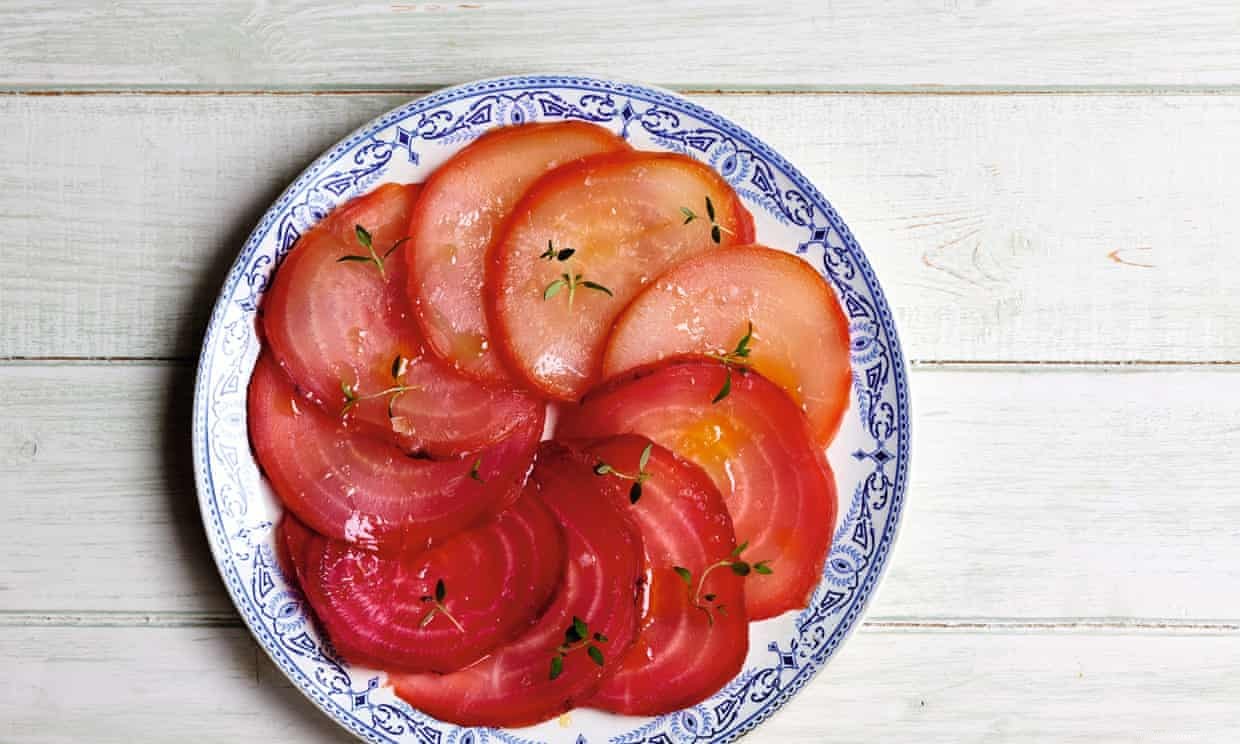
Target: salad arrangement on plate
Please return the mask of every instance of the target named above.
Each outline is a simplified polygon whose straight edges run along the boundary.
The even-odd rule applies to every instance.
[[[493,130],[457,152],[420,184],[385,183],[337,207],[298,240],[273,279],[258,312],[262,351],[248,387],[248,429],[256,459],[287,512],[276,530],[280,558],[338,653],[349,662],[383,670],[395,694],[435,718],[467,726],[515,727],[539,723],[577,707],[654,716],[698,704],[738,675],[748,650],[748,623],[804,608],[822,577],[838,509],[834,479],[824,453],[848,408],[851,379],[849,328],[832,287],[803,259],[756,243],[753,219],[732,187],[710,167],[681,154],[637,150],[607,129],[580,121],[514,125]]]

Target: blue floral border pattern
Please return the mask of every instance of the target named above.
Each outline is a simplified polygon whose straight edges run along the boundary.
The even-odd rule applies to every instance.
[[[396,167],[418,168],[430,148],[457,147],[495,126],[575,118],[609,127],[636,144],[684,153],[710,164],[730,182],[751,209],[796,235],[795,251],[817,264],[836,290],[849,319],[856,409],[862,435],[852,458],[863,467],[838,528],[822,581],[789,637],[768,643],[764,665],[748,668],[715,696],[692,708],[649,720],[616,718],[617,730],[606,735],[613,744],[723,744],[734,740],[766,720],[820,670],[855,625],[884,568],[902,511],[909,460],[909,404],[906,371],[890,310],[861,248],[826,199],[789,163],[742,128],[674,94],[635,85],[582,77],[523,76],[483,81],[442,91],[393,111],[362,127],[317,160],[289,187],[260,221],[230,272],[208,328],[198,374],[194,408],[195,467],[204,521],[218,567],[242,616],[261,645],[290,679],[327,714],[366,741],[400,744],[539,744],[510,731],[462,728],[438,721],[381,692],[380,677],[345,665],[310,623],[302,598],[282,574],[272,552],[272,519],[258,504],[257,474],[247,445],[244,390],[258,350],[253,316],[271,275],[301,234],[339,203],[368,190]],[[575,744],[591,744],[581,734]]]

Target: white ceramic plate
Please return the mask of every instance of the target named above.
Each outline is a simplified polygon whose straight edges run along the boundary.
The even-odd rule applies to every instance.
[[[229,274],[210,321],[198,369],[193,428],[196,477],[203,518],[214,556],[234,603],[257,640],[288,678],[334,720],[367,741],[406,744],[480,744],[729,742],[761,724],[822,669],[857,622],[885,567],[902,509],[909,457],[907,376],[890,309],[860,247],[827,201],[793,166],[747,131],[684,98],[658,89],[586,77],[521,76],[482,81],[440,91],[376,118],[317,159],[276,201],[253,232]],[[710,164],[732,184],[754,216],[759,241],[801,256],[829,278],[850,322],[854,384],[850,411],[828,455],[837,479],[841,503],[835,537],[823,577],[808,609],[750,625],[751,649],[742,674],[701,705],[656,718],[623,717],[583,709],[556,721],[521,730],[469,729],[437,721],[394,697],[381,672],[341,662],[310,621],[302,598],[281,573],[274,556],[273,528],[282,510],[260,475],[247,441],[246,387],[259,349],[254,323],[256,309],[275,269],[299,236],[337,205],[386,181],[417,182],[481,133],[497,126],[566,119],[591,121],[619,133],[640,149],[679,151]],[[827,672],[817,684],[849,685]]]

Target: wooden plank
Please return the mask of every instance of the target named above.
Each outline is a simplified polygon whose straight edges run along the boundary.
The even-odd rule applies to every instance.
[[[1235,669],[1240,662],[1240,636],[1158,635],[862,632],[852,638],[824,672],[746,742],[868,741],[881,729],[883,742],[1170,742],[1223,741],[1240,726]],[[190,739],[197,742],[275,741],[342,742],[351,740],[289,685],[242,629],[17,627],[0,634],[0,662],[7,671],[0,685],[0,715],[6,734],[26,744],[168,742]]]
[[[673,86],[843,88],[1004,86],[1234,86],[1240,83],[1240,49],[1234,43],[1240,16],[1230,0],[1143,0],[1121,3],[1067,3],[1045,0],[1017,3],[832,0],[795,0],[778,6],[735,0],[666,3],[649,0],[582,4],[566,0],[439,2],[394,0],[328,8],[310,1],[272,3],[145,0],[120,4],[7,4],[0,9],[2,86],[37,88],[120,86],[242,89],[434,86],[518,71],[559,73],[585,70]]]
[[[890,569],[868,617],[878,620],[916,619],[1141,618],[1184,623],[1240,617],[1240,595],[1219,588],[1240,586],[1240,503],[1231,484],[1240,482],[1240,462],[1231,456],[1240,442],[1240,367],[1114,369],[999,366],[979,369],[914,369],[912,376],[916,422],[909,506]],[[230,606],[206,549],[189,468],[188,403],[193,378],[190,367],[167,365],[0,365],[0,384],[9,402],[0,423],[0,500],[8,506],[0,531],[7,561],[0,561],[0,609],[14,613],[216,613],[228,616]]]
[[[1240,361],[1240,306],[1230,296],[1240,277],[1233,253],[1240,237],[1231,197],[1240,187],[1240,96],[886,96],[724,95],[699,100],[760,133],[801,167],[831,197],[867,249],[894,304],[909,357],[922,360]],[[0,98],[0,158],[11,165],[0,174],[0,226],[9,237],[0,249],[0,356],[194,357],[207,313],[229,264],[260,214],[298,170],[350,128],[402,101],[404,96],[117,96],[15,96]]]

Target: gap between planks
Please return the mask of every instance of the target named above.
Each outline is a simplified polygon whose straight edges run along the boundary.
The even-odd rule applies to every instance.
[[[984,618],[921,618],[893,619],[875,618],[862,621],[860,628],[867,632],[892,633],[1016,633],[1035,634],[1070,633],[1182,635],[1240,635],[1240,621],[1226,621],[1199,619],[1050,618],[1016,619]],[[144,613],[94,611],[45,613],[13,611],[0,611],[0,627],[153,627],[158,628],[181,627],[244,627],[240,617],[230,612],[179,613],[174,612]]]

